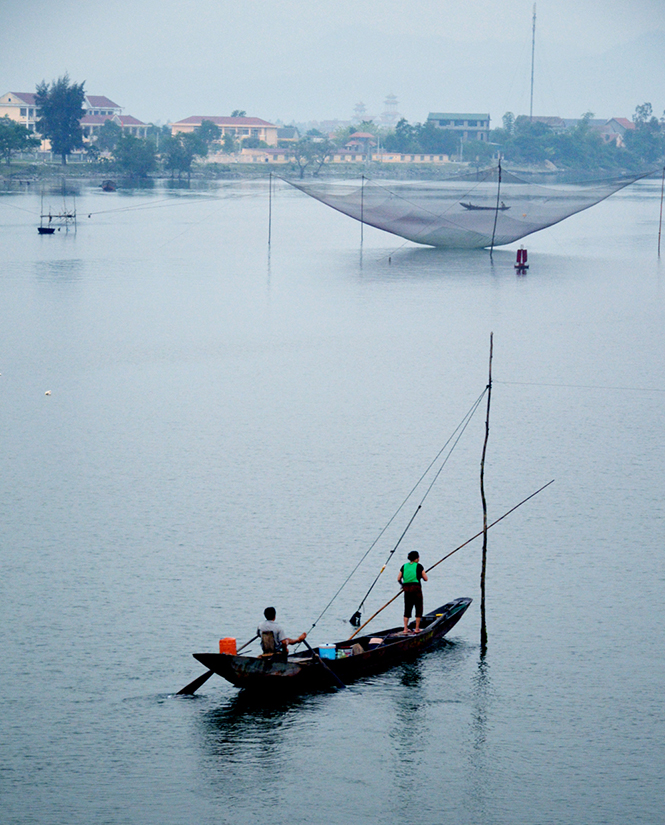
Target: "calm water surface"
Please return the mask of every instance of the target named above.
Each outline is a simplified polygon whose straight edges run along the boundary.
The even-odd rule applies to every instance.
[[[273,199],[272,250],[267,249],[268,194],[263,183],[224,184],[208,190],[103,193],[85,184],[77,188],[78,231],[38,237],[39,193],[8,192],[0,195],[0,450],[0,592],[2,687],[0,694],[0,799],[3,823],[145,825],[280,823],[554,823],[660,823],[664,774],[663,503],[665,352],[664,273],[656,255],[660,185],[645,181],[528,240],[531,268],[525,278],[514,274],[514,249],[461,253],[421,248],[368,228],[361,256],[358,223],[281,186]],[[190,653],[214,649],[221,635],[249,639],[266,604],[275,604],[289,634],[308,628],[485,386],[489,332],[496,336],[492,425],[486,477],[491,520],[554,477],[555,484],[490,532],[488,584],[489,655],[479,657],[478,542],[434,570],[425,591],[429,608],[461,595],[476,599],[447,644],[412,663],[339,691],[261,706],[215,677],[192,699],[172,695],[202,671]],[[429,565],[479,530],[482,519],[477,479],[484,424],[480,414],[470,426],[398,553],[416,548]],[[352,631],[347,621],[396,539],[403,521],[379,545],[310,636],[315,643],[340,639]],[[375,609],[394,593],[399,561],[393,560],[367,605]],[[375,626],[400,623],[397,601]]]

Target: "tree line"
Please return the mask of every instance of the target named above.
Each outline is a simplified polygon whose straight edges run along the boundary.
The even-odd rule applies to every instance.
[[[286,145],[302,178],[309,167],[316,176],[334,152],[347,143],[352,132],[359,131],[374,135],[375,149],[381,146],[385,151],[406,154],[444,154],[469,161],[485,162],[498,153],[508,162],[538,165],[548,161],[562,169],[639,169],[652,167],[665,159],[665,114],[658,120],[649,102],[636,106],[631,128],[626,130],[620,141],[605,141],[592,124],[593,114],[588,111],[571,129],[559,130],[540,120],[506,113],[502,119],[502,126],[489,132],[489,141],[473,140],[462,142],[458,131],[440,128],[432,122],[410,124],[404,117],[389,131],[369,121],[339,130],[333,135],[324,135],[313,129],[295,142]],[[110,153],[115,167],[121,173],[143,177],[156,170],[159,163],[174,176],[189,175],[195,160],[207,157],[214,143],[229,154],[241,147],[256,148],[267,146],[256,138],[249,137],[236,141],[231,134],[223,134],[213,122],[204,120],[199,128],[191,133],[171,135],[169,128],[150,125],[146,139],[125,133],[120,125],[109,119],[102,126],[92,142],[84,144],[80,122],[84,114],[84,83],[76,84],[66,74],[49,85],[44,81],[36,86],[35,104],[40,115],[35,127],[41,136],[50,141],[53,153],[60,156],[64,165],[70,152],[84,148],[91,160],[98,160],[103,153]],[[0,155],[8,165],[14,153],[30,151],[40,145],[40,137],[6,116],[0,119]],[[246,116],[243,110],[233,110],[232,117]]]
[[[655,166],[665,159],[665,111],[660,120],[653,114],[652,106],[649,102],[636,106],[632,121],[633,127],[626,130],[618,143],[614,140],[605,141],[592,124],[593,113],[587,111],[572,128],[561,131],[546,123],[523,116],[515,117],[510,111],[503,116],[503,127],[490,132],[490,140],[497,144],[503,157],[514,163],[541,164],[548,161],[559,167],[570,169],[603,169],[612,170],[627,169],[635,171]]]

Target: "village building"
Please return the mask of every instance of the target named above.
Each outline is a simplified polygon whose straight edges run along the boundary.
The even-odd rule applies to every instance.
[[[457,133],[462,141],[480,140],[485,142],[489,142],[490,117],[488,113],[479,114],[475,113],[435,113],[428,114],[426,123],[432,123],[439,128],[451,130]]]
[[[373,147],[377,145],[376,137],[372,133],[358,131],[350,135],[348,141],[343,147],[347,152],[351,152],[355,154],[361,154],[367,157],[371,152]]]
[[[636,130],[636,124],[628,119],[619,117],[609,119],[600,130],[600,135],[602,140],[607,143],[613,142],[617,147],[621,147],[625,145],[624,141],[625,133]]]
[[[264,142],[269,146],[277,146],[278,140],[278,126],[261,119],[253,117],[192,116],[171,125],[171,132],[173,136],[180,134],[193,133],[199,128],[204,120],[211,122],[220,128],[221,140],[228,134],[236,141],[241,141],[245,138],[256,138]]]
[[[563,118],[556,116],[522,116],[527,119],[532,123],[540,123],[550,128],[554,133],[562,133],[566,131],[568,127],[568,122]]]
[[[300,138],[300,132],[296,126],[280,126],[277,131],[278,143],[292,143],[297,142]]]
[[[105,96],[85,95],[83,103],[84,114],[80,121],[84,143],[90,143],[107,120],[111,120],[121,127],[124,133],[143,138],[147,136],[148,125],[130,115],[122,115],[122,107]],[[9,92],[0,97],[0,117],[7,116],[34,132],[38,134],[37,125],[41,114],[35,102],[36,94]],[[50,143],[46,139],[41,146],[41,151],[50,153]]]
[[[146,138],[149,126],[136,118],[132,116],[115,114],[111,115],[104,115],[86,114],[80,121],[83,132],[84,142],[89,142],[98,135],[105,122],[111,121],[117,124],[122,130],[124,134],[129,134],[141,138]]]
[[[0,117],[6,116],[24,126],[34,133],[36,130],[36,122],[39,118],[38,112],[35,102],[35,93],[24,93],[8,92],[0,97]]]

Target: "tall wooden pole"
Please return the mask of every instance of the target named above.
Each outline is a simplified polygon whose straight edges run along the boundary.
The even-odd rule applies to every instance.
[[[533,119],[533,99],[534,77],[535,51],[536,16],[536,5],[534,2],[533,10],[532,33],[532,43],[531,66],[531,78],[530,101],[530,115],[529,117],[531,123]]]
[[[362,177],[361,188],[361,246],[362,248],[364,237],[364,193],[365,177],[363,173]]]
[[[268,239],[268,246],[271,247],[271,233],[272,211],[272,170],[269,175],[269,216]]]
[[[489,434],[489,425],[492,383],[493,334],[490,334],[489,369],[485,434],[480,467],[480,488],[483,511],[483,539],[480,583],[481,595],[481,620],[480,639],[481,655],[485,655],[487,648],[486,607],[486,588],[487,536],[488,525],[487,520],[487,507],[484,484],[484,474],[486,453]]]
[[[661,235],[662,229],[663,207],[663,199],[665,192],[665,168],[664,166],[661,184],[661,190],[660,213],[659,227],[658,240],[658,259],[661,255]]]
[[[498,173],[497,194],[492,236],[490,250],[490,258],[493,259],[493,251],[495,239],[498,216],[500,205],[500,196],[502,175],[501,156],[499,156],[497,172]]]

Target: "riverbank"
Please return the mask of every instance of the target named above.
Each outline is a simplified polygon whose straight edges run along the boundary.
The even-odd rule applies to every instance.
[[[221,180],[265,179],[270,175],[292,179],[302,179],[297,164],[259,165],[255,163],[241,164],[199,164],[193,167],[191,175],[175,177],[165,172],[158,172],[143,178],[127,176],[113,169],[113,165],[108,163],[71,163],[67,164],[19,161],[3,167],[0,173],[0,187],[5,190],[70,180],[97,182],[101,185],[104,180],[113,179],[122,189],[149,189],[158,182],[184,188],[192,184]],[[305,169],[304,178],[339,180],[365,177],[377,180],[432,181],[445,180],[463,173],[473,172],[486,168],[475,163],[453,162],[443,164],[373,163],[326,164],[317,171]],[[506,163],[503,170],[535,181],[552,183],[602,179],[611,175],[607,170],[568,170],[539,166],[514,166]]]

